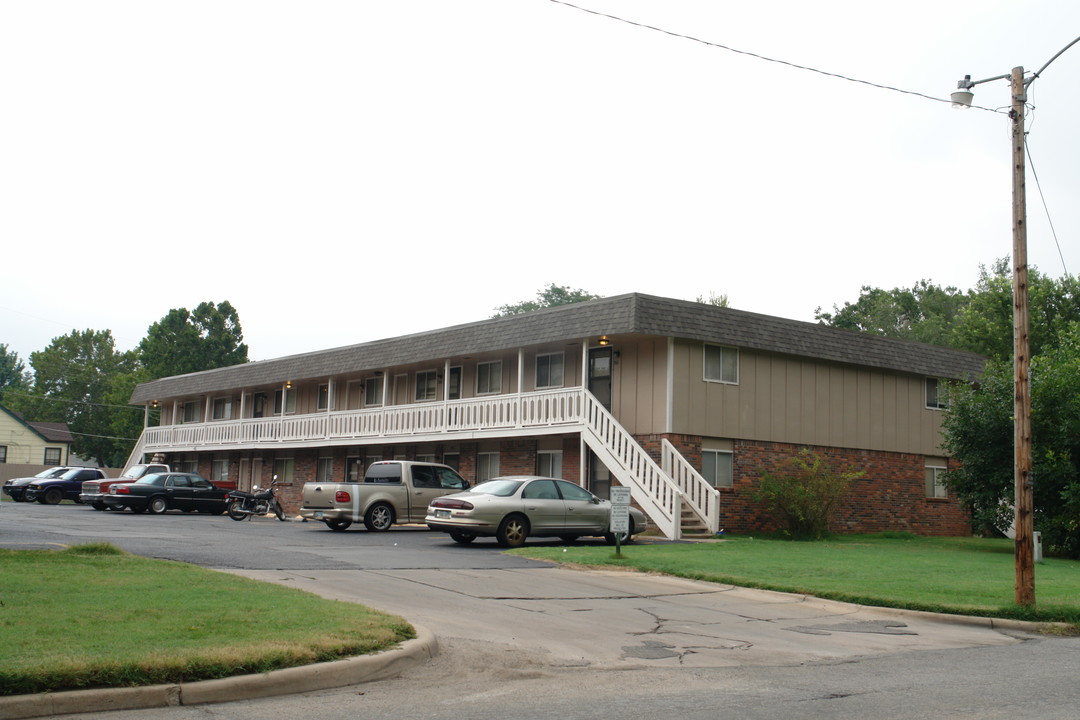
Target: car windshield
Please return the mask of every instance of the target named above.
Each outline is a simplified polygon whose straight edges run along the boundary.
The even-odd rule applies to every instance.
[[[77,468],[66,471],[59,476],[62,479],[68,480],[75,479],[81,472],[81,468]]]
[[[34,476],[36,478],[50,478],[57,477],[69,471],[63,468],[50,468],[39,473]]]
[[[500,497],[508,497],[514,495],[524,482],[520,480],[491,480],[479,484],[472,488],[470,492],[482,494],[488,494]]]
[[[135,484],[164,485],[167,476],[163,474],[150,474],[136,481]]]
[[[120,477],[127,478],[136,478],[142,473],[143,473],[146,467],[145,465],[135,465]]]

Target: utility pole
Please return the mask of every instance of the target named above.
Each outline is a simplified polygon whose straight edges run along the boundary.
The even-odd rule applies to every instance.
[[[1012,69],[1011,80],[1012,105],[1010,114],[1012,123],[1013,197],[1014,382],[1014,478],[1015,502],[1015,601],[1018,605],[1031,607],[1035,606],[1034,571],[1033,497],[1030,362],[1028,267],[1027,262],[1026,203],[1025,115],[1027,96],[1023,66]]]

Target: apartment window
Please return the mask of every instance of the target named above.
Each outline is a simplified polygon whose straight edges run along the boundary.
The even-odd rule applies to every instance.
[[[562,451],[538,451],[537,456],[537,474],[541,476],[556,478],[562,478]]]
[[[174,465],[174,469],[179,472],[192,473],[198,472],[198,459],[197,455],[189,455],[179,460],[178,467]]]
[[[331,482],[333,479],[333,460],[329,457],[322,457],[318,459],[318,463],[316,475],[316,482]]]
[[[229,482],[229,462],[227,458],[217,458],[212,461],[211,476],[211,480],[216,483],[224,484]]]
[[[737,348],[725,346],[706,344],[704,348],[704,379],[707,381],[737,384],[739,380],[739,352]]]
[[[329,407],[329,384],[318,385],[317,404],[317,410],[327,410]]]
[[[415,459],[418,462],[433,463],[437,462],[435,454],[418,454]]]
[[[502,361],[495,361],[493,362],[479,363],[477,367],[477,394],[492,394],[501,392],[502,368]]]
[[[499,475],[499,452],[487,452],[485,453],[478,453],[477,460],[477,482],[482,482],[493,478]]]
[[[286,458],[276,458],[274,462],[274,474],[278,482],[284,484],[291,484],[294,482],[295,468],[295,462],[293,458],[288,457]]]
[[[284,391],[284,401],[283,398],[283,391],[279,389],[275,391],[274,402],[274,415],[281,415],[284,407],[284,412],[288,414],[295,413],[296,397],[296,392],[295,388],[290,388]]]
[[[48,447],[44,449],[44,464],[46,465],[53,466],[60,465],[62,452],[61,448],[56,448]]]
[[[198,403],[194,401],[188,401],[183,404],[182,413],[182,423],[191,423],[197,421],[197,415]]]
[[[216,398],[213,402],[212,416],[214,420],[227,420],[232,418],[232,412],[233,402],[231,398]]]
[[[253,397],[253,403],[252,418],[263,418],[265,413],[266,397],[265,393],[256,393]]]
[[[447,384],[448,400],[454,400],[461,399],[462,395],[462,368],[459,366],[449,368]]]
[[[536,389],[561,387],[565,384],[563,378],[564,362],[564,353],[559,353],[538,355],[536,361]]]
[[[418,371],[416,374],[416,382],[415,397],[416,401],[428,401],[437,399],[437,373],[434,369],[427,371]]]
[[[7,446],[0,446],[0,464],[7,464]]]
[[[379,406],[383,405],[383,396],[384,378],[380,376],[368,378],[364,383],[364,390],[365,394],[364,403],[366,407]]]
[[[926,394],[926,407],[932,409],[943,409],[947,408],[947,404],[943,384],[936,378],[926,378],[925,384]]]
[[[702,449],[702,475],[714,488],[733,488],[733,453],[725,450],[712,450]]]
[[[947,469],[946,462],[942,459],[936,459],[932,460],[928,459],[926,467],[926,496],[929,498],[947,498],[948,494],[944,479]]]
[[[363,480],[364,468],[363,458],[357,457],[347,457],[345,463],[345,482],[359,482]]]
[[[445,453],[443,457],[443,464],[447,465],[456,470],[460,470],[460,453]]]

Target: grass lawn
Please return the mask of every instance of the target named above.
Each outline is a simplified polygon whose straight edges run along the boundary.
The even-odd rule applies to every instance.
[[[599,566],[618,566],[728,584],[805,594],[862,604],[1014,619],[1069,622],[1080,625],[1080,562],[1051,558],[1035,565],[1036,610],[1014,605],[1015,570],[1012,540],[902,536],[841,536],[826,541],[800,542],[754,537],[733,537],[721,542],[670,544],[632,544],[622,548],[622,559],[615,556],[614,548],[593,546],[538,547],[518,549],[513,553],[560,562]]]
[[[412,627],[403,619],[351,603],[328,600],[309,593],[202,569],[192,565],[136,557],[106,544],[93,544],[60,551],[0,551],[0,695],[94,687],[130,686],[187,681],[258,672],[380,651],[416,635]]]

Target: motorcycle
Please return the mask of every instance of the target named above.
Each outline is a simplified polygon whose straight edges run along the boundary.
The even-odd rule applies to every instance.
[[[263,489],[258,486],[253,487],[254,492],[248,492],[237,490],[229,491],[226,500],[226,511],[230,518],[237,521],[241,521],[254,515],[265,515],[270,512],[274,513],[279,521],[286,521],[286,516],[274,491],[275,480],[269,488]]]

